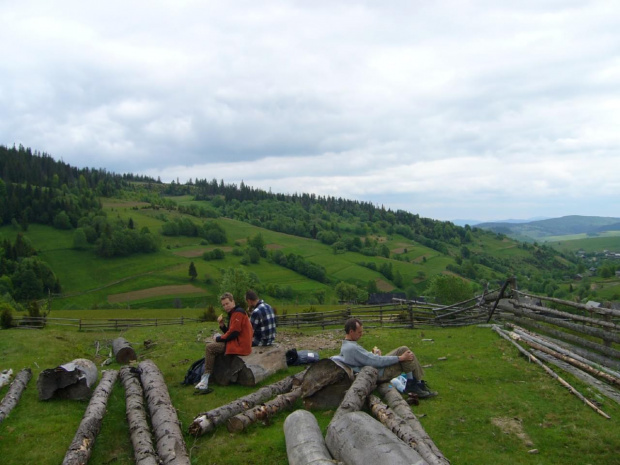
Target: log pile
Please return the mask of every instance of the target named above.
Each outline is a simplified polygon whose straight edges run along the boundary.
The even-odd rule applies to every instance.
[[[18,403],[22,394],[31,378],[32,374],[30,368],[24,368],[16,375],[7,393],[0,403],[0,423],[4,420]]]
[[[69,448],[63,460],[63,465],[77,465],[86,464],[89,459],[105,413],[108,399],[118,375],[118,371],[114,370],[103,371],[101,381],[93,393],[88,406],[79,427]]]
[[[594,403],[583,395],[553,370],[543,363],[535,356],[520,345],[517,341],[521,340],[521,338],[518,334],[509,332],[502,329],[498,325],[493,325],[492,329],[503,338],[510,342],[514,346],[530,361],[535,363],[545,370],[545,372],[555,379],[588,406],[607,419],[611,418]]]
[[[306,372],[303,379],[301,388],[303,401],[305,409],[310,410],[318,409],[321,410],[337,408],[342,401],[354,378],[351,368],[344,364],[331,359],[322,359],[310,366]]]

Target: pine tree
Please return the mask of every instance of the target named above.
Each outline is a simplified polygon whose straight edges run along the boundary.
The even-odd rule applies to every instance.
[[[190,277],[191,280],[193,281],[197,278],[198,274],[195,266],[193,262],[194,261],[192,261],[189,266],[189,270],[188,273]]]

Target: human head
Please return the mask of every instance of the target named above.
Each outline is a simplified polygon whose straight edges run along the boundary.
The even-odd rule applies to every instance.
[[[248,306],[251,306],[259,300],[258,296],[256,292],[252,290],[248,290],[245,295],[245,299]]]
[[[363,334],[362,322],[357,318],[349,318],[345,323],[345,328],[346,338],[353,341],[360,339]]]
[[[225,292],[225,293],[221,295],[220,300],[222,305],[225,310],[225,311],[229,313],[231,311],[235,308],[235,303],[233,295],[229,292]]]

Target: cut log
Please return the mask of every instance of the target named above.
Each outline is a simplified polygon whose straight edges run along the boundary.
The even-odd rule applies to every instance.
[[[384,399],[393,412],[405,421],[409,426],[417,438],[415,450],[430,464],[435,465],[445,465],[450,463],[441,452],[425,430],[420,422],[411,410],[411,408],[398,391],[388,383],[383,383],[378,386],[377,390]]]
[[[151,430],[148,423],[146,410],[145,410],[143,390],[139,380],[138,369],[127,366],[120,368],[120,377],[124,387],[126,404],[126,413],[134,455],[136,465],[158,465],[160,461],[154,448]]]
[[[536,363],[561,384],[566,387],[569,391],[602,416],[608,419],[612,418],[595,405],[587,399],[572,386],[551,369],[545,365],[532,354],[522,347],[516,342],[512,340],[508,334],[497,326],[493,325],[493,330],[499,334],[503,338],[507,340],[512,344],[524,355],[531,361]]]
[[[319,427],[316,419],[313,414],[305,410],[297,410],[287,416],[283,426],[285,437],[287,456],[289,465],[334,465],[335,462],[330,455]]]
[[[323,359],[311,365],[306,372],[302,384],[302,396],[305,408],[309,410],[318,409],[333,409],[338,407],[342,401],[345,394],[353,382],[354,375],[350,367],[342,363],[329,359]]]
[[[301,387],[295,387],[290,392],[278,395],[270,401],[247,410],[229,419],[227,423],[227,428],[229,432],[237,433],[242,431],[252,424],[258,421],[266,421],[274,415],[283,410],[292,408],[295,403],[301,396]]]
[[[190,465],[189,457],[183,437],[176,411],[172,404],[163,375],[152,360],[145,360],[138,365],[141,381],[148,407],[158,455],[164,465],[170,464],[177,465]]]
[[[306,371],[303,371],[295,375],[290,376],[270,385],[262,387],[252,394],[242,397],[230,403],[212,410],[198,414],[189,427],[189,433],[195,436],[200,436],[212,431],[218,426],[225,423],[230,418],[238,414],[272,398],[276,395],[288,392],[295,386],[299,385]]]
[[[350,465],[386,464],[395,465],[421,465],[426,463],[416,451],[408,446],[386,427],[365,412],[353,411],[335,416],[328,427],[325,441],[329,451],[334,458]]]
[[[246,356],[228,355],[220,355],[216,358],[214,368],[210,380],[212,379],[216,384],[223,385],[227,385],[231,383],[236,383],[246,386],[254,386],[278,371],[287,369],[286,356],[286,351],[282,346],[276,345],[270,346],[260,346],[252,348],[252,353]]]
[[[591,386],[605,396],[620,404],[620,393],[612,387],[585,372],[567,363],[541,351],[534,350],[534,355],[541,359],[562,369],[565,371],[570,373],[585,383]]]
[[[365,366],[360,371],[349,389],[346,393],[343,400],[333,416],[332,423],[336,418],[336,417],[343,414],[361,410],[365,403],[368,396],[375,388],[377,383],[378,373],[377,369],[369,366]]]
[[[99,433],[106,410],[106,406],[115,381],[118,376],[118,371],[114,370],[102,371],[102,379],[93,394],[85,413],[72,442],[63,460],[63,465],[79,465],[86,464],[90,457],[96,439]]]
[[[113,354],[117,362],[122,365],[127,364],[131,361],[137,360],[136,354],[132,346],[126,339],[120,337],[113,340],[112,344]]]
[[[22,394],[31,378],[32,374],[30,368],[24,368],[16,375],[9,388],[7,393],[0,403],[0,423],[5,419],[18,403]]]
[[[75,360],[55,368],[43,370],[40,374],[37,380],[37,386],[40,400],[48,400],[53,398],[64,399],[86,400],[90,398],[96,382],[98,378],[98,371],[96,365],[92,361],[85,359],[75,359]]]

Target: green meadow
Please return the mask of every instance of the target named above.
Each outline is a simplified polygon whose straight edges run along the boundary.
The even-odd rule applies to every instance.
[[[607,420],[590,409],[536,365],[528,362],[508,343],[488,328],[472,327],[453,329],[379,329],[367,327],[361,342],[368,350],[376,344],[386,351],[403,344],[410,346],[426,368],[426,380],[440,395],[411,408],[438,447],[454,465],[503,463],[540,465],[566,463],[597,464],[619,464],[620,436],[616,427],[620,412],[620,406],[600,396],[569,375],[561,375],[587,397],[601,402],[601,408],[613,418]],[[32,368],[33,377],[18,405],[0,425],[0,456],[4,465],[34,463],[41,465],[60,464],[87,407],[87,402],[64,400],[39,401],[35,382],[41,371],[80,357],[91,359],[99,366],[108,357],[112,338],[123,336],[133,344],[140,360],[151,359],[156,363],[165,378],[172,402],[177,411],[192,464],[287,464],[286,449],[282,426],[288,412],[280,412],[266,424],[258,423],[242,433],[230,434],[224,426],[198,439],[188,435],[187,428],[195,416],[252,392],[259,387],[214,386],[214,392],[206,396],[194,396],[192,387],[180,385],[189,364],[203,355],[204,340],[215,328],[215,323],[193,323],[180,326],[134,328],[120,332],[79,332],[72,328],[53,326],[40,330],[0,330],[1,368]],[[118,381],[110,396],[105,417],[89,463],[95,465],[134,463],[125,412],[123,387]],[[58,311],[57,316],[101,317],[130,316],[190,317],[199,311],[189,309],[132,310],[128,313],[117,310]],[[342,338],[342,328],[323,330],[280,330],[280,337],[302,342],[307,337],[327,341]],[[324,434],[333,411],[314,411]],[[291,367],[260,384],[265,385],[299,371],[303,367]],[[319,350],[321,358],[337,354],[337,343],[335,348]],[[100,369],[120,369],[114,362]],[[3,397],[7,391],[6,385],[0,392]],[[154,343],[145,348],[146,339]],[[300,400],[294,408],[303,408]]]

